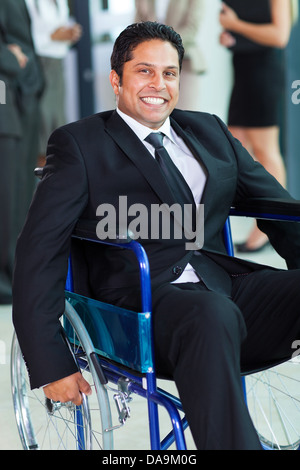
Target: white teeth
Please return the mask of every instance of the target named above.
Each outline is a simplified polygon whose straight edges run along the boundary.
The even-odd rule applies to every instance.
[[[144,97],[146,98],[142,98],[142,101],[146,102],[145,103],[157,105],[162,104],[164,103],[164,99],[160,98],[148,97]]]

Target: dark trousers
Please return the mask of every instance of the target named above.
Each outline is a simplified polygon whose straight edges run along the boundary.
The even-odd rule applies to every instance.
[[[240,377],[241,371],[255,370],[291,358],[293,351],[291,347],[294,340],[300,337],[300,270],[284,271],[264,270],[233,278],[232,299],[209,291],[201,284],[166,285],[157,290],[153,296],[155,351],[158,372],[173,374],[197,448],[215,450],[220,449],[253,450],[261,448],[244,400]]]
[[[287,271],[270,269],[261,269],[246,275],[237,275],[232,278],[232,293],[231,298],[208,290],[201,282],[194,284],[164,284],[153,292],[153,313],[155,358],[158,375],[173,377],[196,445],[199,450],[251,450],[262,449],[245,403],[241,382],[241,372],[253,371],[271,366],[291,358],[293,353],[292,344],[296,339],[300,339],[300,270]],[[137,296],[132,292],[120,290],[118,297],[115,290],[114,303],[130,308],[139,308]],[[103,300],[110,300],[104,295]],[[106,293],[111,297],[112,291]]]
[[[15,208],[14,203],[16,183],[16,171],[18,160],[18,139],[14,136],[0,136],[0,165],[1,169],[0,182],[0,303],[11,303],[11,290],[13,263],[15,246],[13,234],[13,228],[15,213]]]

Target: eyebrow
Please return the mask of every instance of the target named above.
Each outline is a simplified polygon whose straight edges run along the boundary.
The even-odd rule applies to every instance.
[[[145,62],[141,62],[137,64],[136,63],[135,67],[142,66],[152,67],[156,67],[156,65],[154,64],[149,63]],[[178,70],[179,68],[179,67],[174,65],[170,65],[165,68],[170,69],[174,69]]]

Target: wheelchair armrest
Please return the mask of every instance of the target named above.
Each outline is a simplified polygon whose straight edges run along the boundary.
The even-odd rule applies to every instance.
[[[264,198],[250,198],[236,204],[231,208],[230,215],[239,216],[245,216],[266,219],[281,220],[300,221],[300,201],[294,200],[275,198],[268,199]]]
[[[38,167],[34,169],[34,175],[40,179],[42,178],[43,168],[44,167]]]
[[[97,228],[98,220],[84,219],[79,219],[76,225],[72,236],[85,240],[98,242],[100,243],[118,245],[131,243],[132,239],[130,232],[127,233],[126,236],[118,236],[114,238],[110,238],[110,237],[105,240],[101,240],[97,235]]]
[[[131,238],[129,233],[123,239],[122,237],[113,239],[102,240],[98,238],[96,231],[98,220],[84,219],[79,219],[73,231],[72,237],[82,240],[118,247],[125,249],[131,250],[134,254],[138,262],[139,266],[141,292],[142,312],[150,312],[152,303],[151,298],[151,291],[150,270],[148,258],[146,252],[141,244]],[[69,270],[66,284],[68,290],[72,291],[72,285],[73,283],[71,278],[70,269]]]

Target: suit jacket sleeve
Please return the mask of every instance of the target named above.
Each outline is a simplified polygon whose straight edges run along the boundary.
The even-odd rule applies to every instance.
[[[57,130],[49,140],[47,165],[44,169],[42,181],[38,185],[26,222],[17,244],[13,292],[13,320],[18,338],[29,372],[32,389],[59,379],[78,371],[74,361],[61,335],[60,317],[64,311],[64,291],[70,245],[70,239],[76,222],[86,205],[88,196],[85,168],[82,156],[79,148],[67,131]]]
[[[276,198],[294,201],[294,200],[287,190],[280,185],[276,179],[267,172],[261,164],[250,158],[246,150],[242,147],[241,143],[232,136],[227,128],[218,117],[217,119],[220,125],[232,144],[238,163],[238,180],[236,194],[234,202],[242,201],[250,197],[271,199]],[[259,228],[268,235],[270,241],[274,248],[281,257],[285,259],[288,268],[293,269],[300,268],[300,223],[265,220],[257,220]]]
[[[15,77],[19,72],[20,74],[21,69],[17,60],[14,54],[8,49],[8,45],[5,38],[5,31],[4,27],[5,21],[5,16],[3,6],[1,3],[0,8],[0,73],[4,74],[8,77]]]

